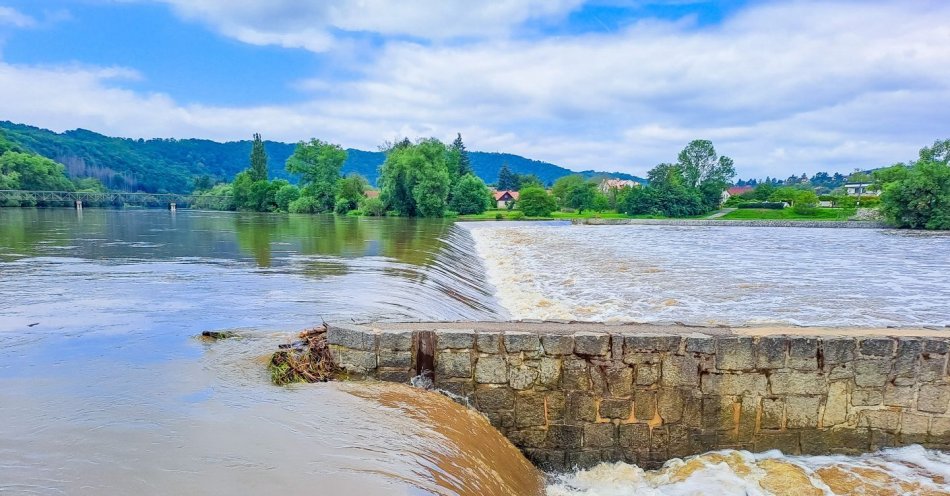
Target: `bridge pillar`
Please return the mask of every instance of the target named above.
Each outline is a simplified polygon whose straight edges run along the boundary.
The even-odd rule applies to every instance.
[[[171,202],[169,207],[170,209],[170,211],[174,212],[178,209],[177,208],[176,202]]]
[[[75,202],[75,206],[76,210],[81,210],[83,209],[82,200],[76,200]]]

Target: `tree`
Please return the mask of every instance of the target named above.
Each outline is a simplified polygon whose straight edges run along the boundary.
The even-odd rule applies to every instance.
[[[513,173],[508,166],[507,163],[504,163],[499,171],[498,182],[497,180],[496,189],[500,191],[513,190],[519,190],[520,186],[517,174]]]
[[[532,186],[521,190],[517,206],[526,216],[537,217],[548,217],[557,207],[557,203],[554,197],[548,194],[542,187]]]
[[[74,190],[74,184],[65,176],[65,167],[61,164],[42,156],[25,152],[7,151],[0,156],[0,184],[6,189],[41,190],[52,191],[70,191]]]
[[[881,171],[876,171],[875,178],[883,183],[883,193],[881,197],[881,211],[890,222],[899,227],[918,229],[943,230],[950,229],[950,169],[948,151],[950,140],[936,141],[932,148],[926,147],[921,150],[917,161],[910,167],[900,165]]]
[[[526,188],[531,186],[544,187],[542,180],[535,174],[515,174],[517,179],[518,189]]]
[[[735,175],[734,163],[731,158],[724,156],[718,156],[710,140],[693,140],[679,153],[677,165],[681,168],[686,187],[698,188],[703,184],[714,184],[722,189],[729,185]]]
[[[300,175],[303,188],[303,195],[313,197],[317,212],[330,211],[334,206],[340,173],[348,153],[338,145],[327,143],[315,138],[308,142],[299,142],[296,147],[292,156],[287,159],[286,166],[287,171]]]
[[[591,209],[597,212],[603,212],[611,208],[611,202],[610,198],[606,195],[599,191],[596,191],[591,205]]]
[[[250,156],[250,172],[252,180],[257,181],[266,180],[268,177],[268,159],[260,133],[255,133],[253,136],[252,150]]]
[[[488,200],[489,200],[488,190],[484,182],[480,178],[470,173],[461,177],[452,190],[450,208],[460,214],[479,214],[485,211],[489,206]]]
[[[587,210],[592,209],[595,198],[596,198],[597,188],[596,184],[589,181],[585,181],[572,191],[567,202],[567,206],[576,209],[580,212]]]
[[[683,185],[686,181],[683,174],[683,168],[677,165],[666,163],[660,163],[648,172],[648,179],[650,186],[659,187],[674,187]]]
[[[583,185],[586,181],[584,177],[578,174],[564,176],[556,180],[552,187],[552,192],[559,205],[566,207],[570,206],[575,191]]]
[[[288,212],[290,203],[296,200],[300,197],[300,189],[295,185],[286,184],[278,189],[275,195],[275,200],[280,211]]]
[[[473,173],[468,153],[464,144],[460,133],[457,133],[457,137],[449,148],[449,156],[450,168],[456,177],[460,178],[468,174]]]
[[[355,173],[350,173],[344,178],[340,179],[339,183],[337,199],[335,210],[339,213],[344,213],[358,208],[360,200],[365,196],[365,192],[369,185],[368,181],[362,175]]]
[[[424,139],[415,144],[398,144],[388,149],[386,159],[381,169],[380,182],[382,199],[387,208],[406,216],[438,217],[444,215],[452,180],[446,162],[447,151],[445,145],[435,139]]]

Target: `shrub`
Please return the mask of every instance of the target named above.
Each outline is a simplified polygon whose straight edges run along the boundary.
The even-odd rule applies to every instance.
[[[349,199],[343,198],[341,197],[336,200],[334,207],[334,212],[338,214],[345,214],[351,210],[355,209],[355,207]]]
[[[314,213],[319,212],[322,206],[313,196],[302,196],[288,204],[288,211],[292,213]]]
[[[785,204],[781,202],[751,202],[738,205],[738,208],[747,209],[773,209],[780,210],[785,208]]]
[[[537,187],[529,187],[521,191],[518,203],[521,211],[525,215],[535,217],[548,217],[557,207],[555,198],[548,194],[543,188]]]
[[[505,215],[500,212],[497,212],[495,215],[495,220],[503,220]]]
[[[800,215],[813,215],[817,213],[818,209],[816,205],[814,204],[798,202],[792,207],[793,212]]]
[[[289,204],[300,197],[300,191],[297,186],[288,184],[283,186],[278,189],[275,195],[275,200],[280,210],[285,211],[289,211]]]
[[[508,214],[508,219],[511,220],[520,220],[524,219],[526,215],[525,212],[521,211],[513,211]]]
[[[459,179],[452,190],[451,200],[449,206],[459,214],[479,214],[485,211],[489,207],[488,198],[489,200],[488,190],[484,182],[479,178],[471,174],[466,174]]]
[[[363,198],[360,202],[360,210],[366,215],[380,217],[386,215],[385,207],[381,199],[377,198]]]

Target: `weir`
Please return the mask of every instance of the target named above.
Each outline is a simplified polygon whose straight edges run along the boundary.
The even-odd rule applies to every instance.
[[[592,466],[603,461],[625,461],[651,469],[667,460],[729,447],[759,452],[778,448],[787,454],[854,454],[909,444],[942,449],[950,448],[950,379],[947,368],[950,340],[943,329],[736,328],[549,322],[459,322],[349,325],[331,325],[326,336],[336,364],[346,371],[386,381],[406,382],[416,375],[429,375],[436,387],[465,399],[538,466],[549,471]]]

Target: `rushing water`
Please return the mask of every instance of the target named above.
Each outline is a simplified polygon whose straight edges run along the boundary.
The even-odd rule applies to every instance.
[[[497,258],[488,253],[488,273],[502,284],[497,299],[468,229],[443,222],[201,212],[28,210],[0,209],[0,494],[360,494],[529,495],[545,493],[541,475],[480,416],[436,394],[396,385],[321,384],[279,388],[270,385],[263,365],[268,353],[298,330],[326,320],[499,320],[520,315],[519,283],[498,279]],[[830,494],[858,481],[872,481],[865,494],[943,491],[949,465],[946,456],[910,447],[872,458],[779,458],[735,452],[709,454],[648,473],[626,464],[604,464],[592,470],[554,476],[545,491],[553,495],[702,494],[786,494],[772,483],[777,477]],[[501,223],[478,229],[499,229],[495,247],[548,261],[515,278],[575,277],[576,285],[599,282],[593,293],[559,294],[559,305],[578,305],[569,298],[599,299],[598,294],[634,295],[605,274],[580,274],[591,264],[583,246],[556,259],[544,243],[570,236],[580,243],[606,235],[592,246],[609,246],[609,230],[571,234],[575,229],[521,226],[525,233],[537,234],[538,251],[520,251],[532,244]],[[946,263],[945,241],[929,237],[915,240],[901,239],[915,264]],[[237,329],[242,338],[208,343],[194,337],[203,330]],[[941,315],[925,299],[907,318],[941,321]],[[704,257],[681,246],[678,256],[699,271]],[[734,236],[773,243],[766,231],[739,231]],[[669,229],[669,244],[684,243],[681,230]],[[936,246],[945,250],[929,258],[913,254]],[[708,244],[694,243],[693,249],[715,259]],[[863,231],[867,243],[880,243],[880,232]],[[915,277],[906,292],[934,282]],[[617,246],[600,257],[624,257]],[[480,244],[493,231],[476,231]],[[891,277],[873,266],[866,269],[880,277]],[[770,268],[791,278],[794,270]]]
[[[812,326],[950,326],[950,234],[882,230],[809,228],[536,225],[498,228],[471,228],[479,252],[486,260],[491,281],[497,288],[501,300],[515,318],[607,321],[674,322],[703,325],[790,324]]]

